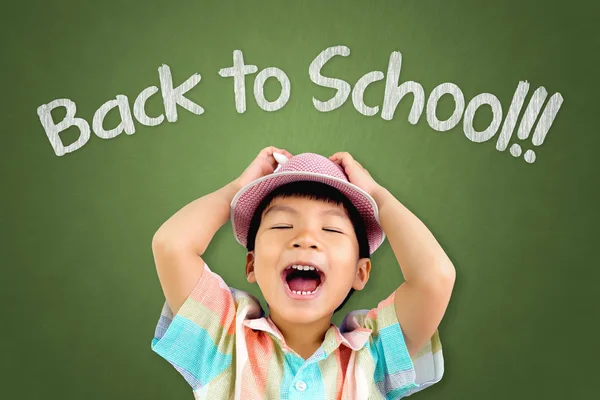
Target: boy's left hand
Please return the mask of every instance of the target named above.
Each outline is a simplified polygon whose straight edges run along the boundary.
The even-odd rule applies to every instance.
[[[329,157],[330,160],[340,165],[344,170],[350,182],[366,192],[370,195],[373,196],[376,191],[382,187],[372,178],[370,174],[359,162],[354,159],[350,153],[346,152],[338,152]]]

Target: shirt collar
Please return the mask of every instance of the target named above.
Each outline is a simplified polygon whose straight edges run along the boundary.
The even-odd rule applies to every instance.
[[[330,327],[327,331],[321,348],[325,351],[327,356],[336,350],[342,344],[355,351],[359,350],[364,347],[373,330],[367,328],[357,327],[350,331],[342,332],[335,324],[331,323]],[[278,340],[284,349],[291,350],[287,345],[283,336],[270,317],[263,317],[259,318],[243,320],[243,324],[251,329],[263,331],[270,334]]]

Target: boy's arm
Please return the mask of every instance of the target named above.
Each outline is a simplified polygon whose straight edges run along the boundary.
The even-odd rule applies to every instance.
[[[395,292],[395,308],[398,320],[402,329],[410,356],[414,357],[418,352],[430,339],[437,329],[447,308],[455,280],[456,273],[453,264],[427,227],[386,189],[380,186],[371,194],[378,205],[380,216],[380,223],[388,239],[402,271],[405,281]]]
[[[409,210],[403,205],[388,191],[377,183],[366,169],[347,152],[339,152],[332,155],[329,159],[342,166],[350,181],[371,195],[378,205],[380,222],[400,266],[405,282],[398,287],[395,294],[395,309],[410,356],[414,357],[423,346],[432,338],[446,310],[454,284],[456,272],[452,263],[427,227]]]
[[[254,180],[273,172],[277,164],[272,152],[279,152],[289,157],[293,157],[290,153],[283,149],[270,146],[263,149],[241,175],[235,180],[218,190],[193,201],[182,208],[165,222],[154,235],[152,242],[152,249],[159,278],[166,300],[173,314],[177,313],[201,277],[204,270],[204,262],[201,258],[213,237],[220,227],[226,223],[229,218],[231,201],[240,188]]]
[[[204,271],[204,262],[201,257],[215,234],[221,226],[225,224],[229,218],[230,203],[241,186],[237,179],[216,191],[193,201],[182,208],[164,223],[155,234],[152,241],[152,249],[159,279],[167,302],[173,313],[176,314],[187,298]]]

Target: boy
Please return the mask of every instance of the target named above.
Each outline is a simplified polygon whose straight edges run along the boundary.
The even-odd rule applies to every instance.
[[[270,146],[262,150],[240,177],[224,187],[185,206],[160,227],[153,239],[152,247],[159,277],[166,299],[151,348],[170,362],[192,387],[195,399],[397,399],[428,387],[442,379],[444,363],[437,328],[447,307],[455,278],[454,267],[429,230],[385,189],[376,183],[367,171],[348,153],[337,153],[328,158],[309,153],[292,156],[288,151]],[[218,275],[212,272],[201,258],[215,232],[227,221],[230,215],[236,240],[247,248],[246,271],[248,282],[257,282],[269,308],[269,317],[265,316],[257,299],[247,293],[228,287]],[[363,289],[368,280],[371,268],[370,256],[387,236],[406,280],[374,309],[355,311],[347,315],[340,328],[331,323],[331,318],[354,291]]]

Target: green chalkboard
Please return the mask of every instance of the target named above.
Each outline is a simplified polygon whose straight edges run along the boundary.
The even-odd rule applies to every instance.
[[[164,300],[154,264],[150,241],[159,226],[186,203],[218,189],[238,176],[262,148],[272,144],[296,153],[311,152],[327,155],[347,150],[430,229],[456,267],[456,285],[439,331],[444,350],[445,374],[441,382],[413,396],[419,399],[591,399],[600,388],[595,375],[600,349],[596,338],[599,270],[597,253],[600,221],[598,179],[598,67],[600,43],[597,20],[600,8],[595,1],[344,1],[284,1],[13,2],[5,5],[0,26],[2,41],[1,205],[0,214],[2,253],[2,392],[7,399],[191,399],[191,389],[175,369],[149,347]],[[257,286],[247,283],[244,272],[245,250],[234,239],[229,222],[215,236],[203,258],[231,286],[250,292],[263,301]],[[373,307],[404,280],[388,241],[372,257],[373,271],[366,288],[352,297],[343,310]],[[382,74],[364,89],[363,108],[355,106],[352,93],[328,112],[314,106],[335,97],[338,90],[310,80],[309,66],[326,48],[347,48],[348,54],[332,56],[320,69],[320,75],[345,81],[358,97],[357,81],[373,70]],[[275,111],[263,110],[253,91],[257,75],[271,66],[284,72],[289,84],[289,100]],[[411,81],[422,88],[424,106],[418,117],[410,113],[417,96],[409,92],[386,118],[382,117],[391,55],[401,55],[398,85]],[[176,118],[166,115],[159,70],[167,65],[175,88],[198,73],[185,97],[202,108],[202,114],[177,105]],[[234,79],[218,73],[233,66],[236,49],[256,71],[245,76],[245,112],[236,109]],[[79,127],[71,126],[57,134],[63,146],[49,135],[43,121],[57,123],[68,117],[66,108],[47,106],[59,98],[75,107],[74,118],[89,126],[89,139],[84,141]],[[431,94],[444,82],[461,92],[464,110],[446,131],[434,122],[450,120],[457,106],[449,91],[433,103]],[[529,86],[520,110],[514,110],[512,136],[499,139],[520,82]],[[148,119],[144,125],[134,114],[134,102],[148,86],[158,89],[144,104]],[[269,76],[262,86],[265,103],[273,105],[283,90],[277,79]],[[123,120],[115,101],[123,95],[133,124],[109,133]],[[103,120],[97,110],[110,99],[114,101]],[[534,92],[543,86],[546,97],[533,103]],[[94,115],[102,124],[103,139],[94,130]],[[540,107],[525,123],[526,108]],[[544,117],[547,131],[535,133]],[[501,106],[501,118],[493,114],[493,105]],[[497,128],[485,137],[484,130],[496,123]],[[472,121],[464,122],[470,105]]]

